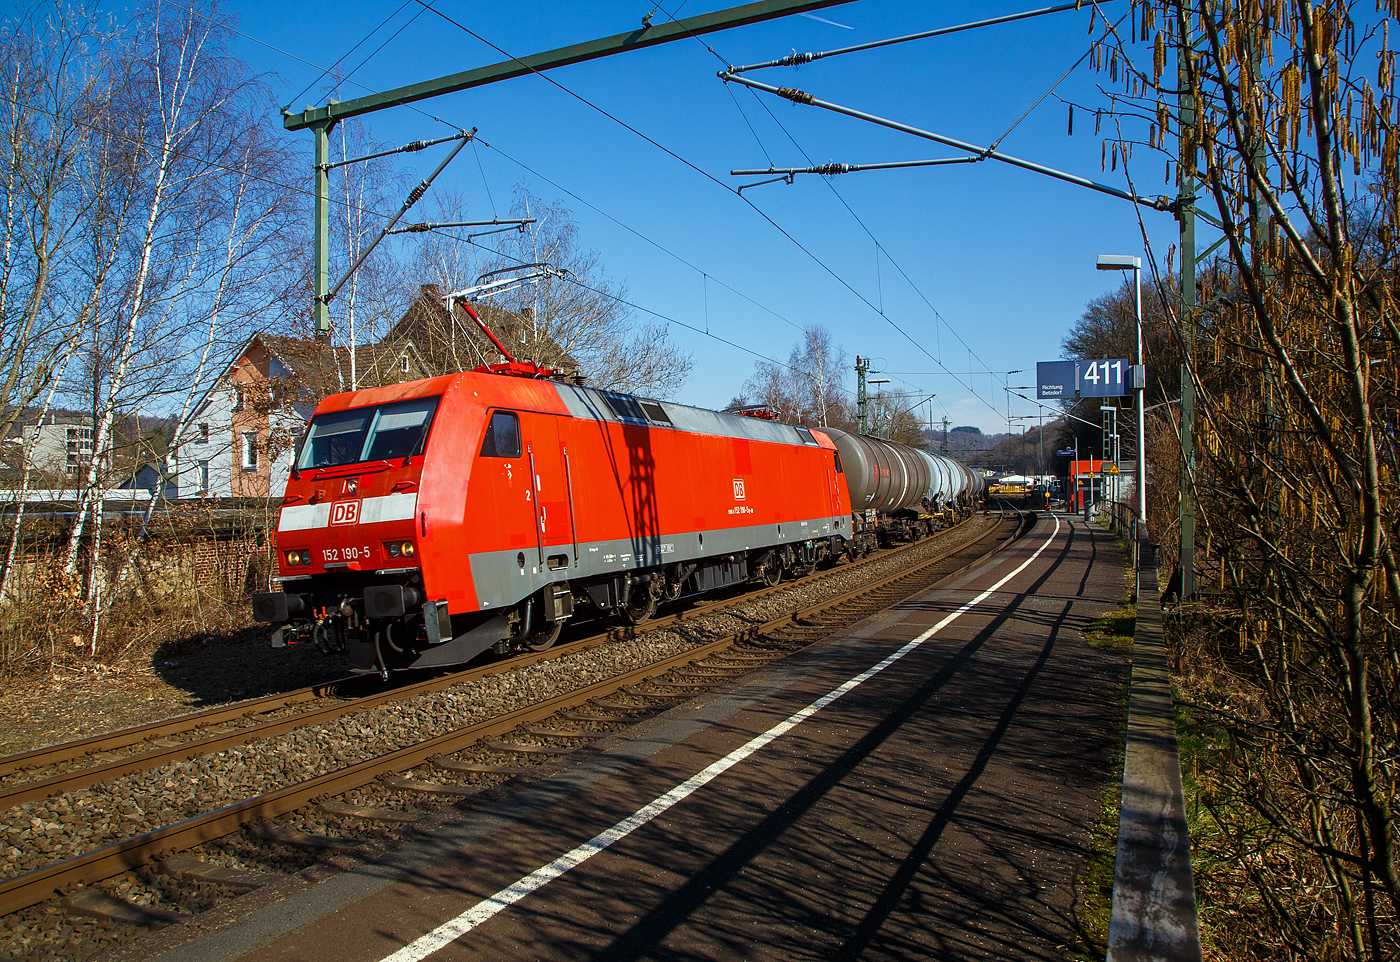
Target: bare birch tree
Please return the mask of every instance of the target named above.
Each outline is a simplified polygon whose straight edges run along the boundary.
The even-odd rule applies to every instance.
[[[801,341],[793,347],[785,365],[762,361],[756,364],[754,374],[744,383],[740,400],[744,404],[765,405],[787,423],[855,430],[854,408],[845,385],[846,372],[849,368],[847,355],[833,340],[829,331],[824,326],[814,325],[804,330]]]
[[[101,64],[110,48],[110,37],[83,11],[59,9],[43,20],[35,10],[13,21],[0,37],[0,136],[6,153],[0,176],[0,233],[0,437],[8,436],[28,406],[50,386],[56,366],[64,363],[65,348],[71,348],[69,333],[80,321],[88,299],[73,293],[74,278],[93,273],[82,261],[83,228],[93,213],[96,196],[86,178],[84,159],[94,137],[92,119],[106,109],[113,87]]]
[[[87,598],[93,614],[92,651],[96,651],[104,584],[101,501],[113,465],[114,428],[122,411],[172,400],[186,408],[216,340],[235,342],[245,336],[247,322],[278,297],[267,295],[286,256],[275,248],[287,203],[284,192],[270,188],[284,178],[280,155],[266,141],[261,122],[272,108],[256,78],[227,53],[227,31],[218,24],[217,11],[154,5],[141,12],[127,28],[120,60],[110,68],[116,92],[104,113],[90,160],[89,182],[102,188],[86,226],[93,262],[107,264],[89,293],[94,312],[77,374],[93,421],[93,454],[80,479],[76,516],[65,553],[65,571],[76,572],[81,547],[88,546]]]
[[[536,222],[520,233],[503,235],[491,267],[503,268],[540,263],[568,272],[567,276],[547,276],[492,301],[498,306],[529,318],[528,326],[522,333],[521,356],[539,363],[557,365],[569,357],[592,386],[664,398],[678,390],[692,366],[691,359],[672,343],[666,322],[636,323],[623,284],[606,276],[598,251],[581,248],[577,224],[562,202],[546,204],[521,187],[511,216],[535,218]],[[556,347],[563,355],[550,356]]]

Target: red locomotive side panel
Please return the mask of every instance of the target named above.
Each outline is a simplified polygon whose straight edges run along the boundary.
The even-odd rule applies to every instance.
[[[496,567],[467,608],[455,585],[449,585],[448,601],[453,612],[513,604],[544,582],[633,570],[639,567],[832,534],[832,519],[844,519],[850,510],[843,490],[833,484],[835,453],[827,439],[824,446],[796,445],[697,434],[676,430],[495,407],[483,413],[483,428],[493,418],[518,418],[519,448],[482,455],[479,442],[466,449],[474,453],[465,501],[467,516],[453,542],[463,546],[478,577],[486,564]],[[719,545],[715,536],[738,531],[743,543]],[[436,459],[446,452],[435,445],[429,456]]]

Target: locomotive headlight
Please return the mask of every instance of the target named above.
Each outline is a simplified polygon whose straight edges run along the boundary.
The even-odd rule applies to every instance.
[[[305,549],[295,549],[284,552],[284,557],[287,565],[292,566],[298,566],[309,565],[311,560],[310,551]]]
[[[388,556],[396,559],[401,558],[406,559],[413,558],[415,554],[415,547],[413,541],[396,541],[384,543]]]

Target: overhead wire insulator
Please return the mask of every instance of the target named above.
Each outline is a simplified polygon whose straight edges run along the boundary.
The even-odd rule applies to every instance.
[[[794,88],[779,87],[775,93],[798,104],[812,105],[816,99],[813,95]]]

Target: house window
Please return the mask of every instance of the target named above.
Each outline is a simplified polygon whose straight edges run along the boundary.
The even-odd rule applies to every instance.
[[[402,373],[407,374],[410,370],[408,354],[403,354],[400,359],[400,369]]]
[[[209,441],[209,427],[208,423],[201,423],[197,425],[197,432],[193,443],[200,444],[207,444]]]
[[[246,471],[257,470],[257,432],[243,432],[242,437],[242,468]]]
[[[197,463],[197,480],[199,493],[207,493],[209,489],[209,460],[202,460]]]
[[[232,409],[235,412],[240,412],[244,410],[244,388],[241,386],[234,386],[235,397],[234,401],[234,405]]]
[[[93,432],[91,428],[85,427],[67,427],[66,432],[66,439],[67,463],[69,467],[76,467],[90,459],[93,451]]]

